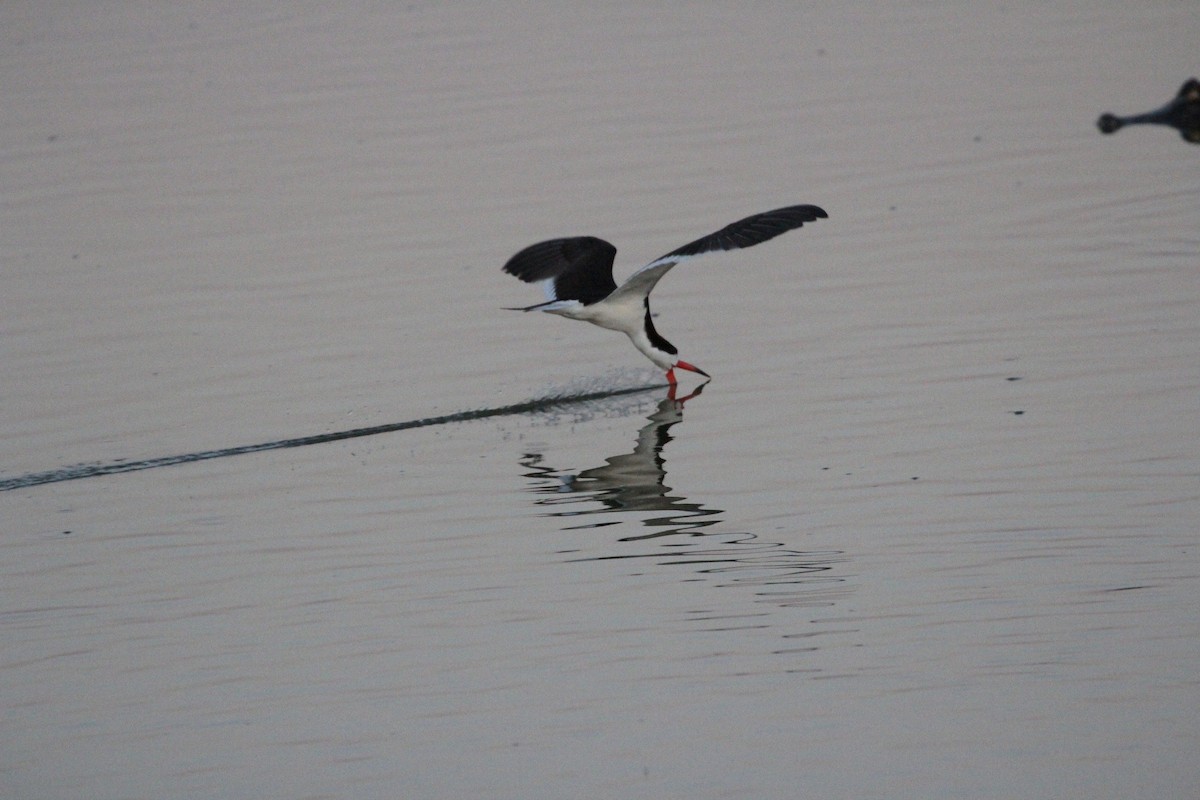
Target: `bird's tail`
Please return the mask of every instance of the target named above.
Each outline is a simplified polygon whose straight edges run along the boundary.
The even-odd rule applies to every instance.
[[[562,308],[577,307],[580,305],[577,301],[552,300],[524,307],[503,307],[502,310],[514,310],[527,312],[537,310],[544,310],[551,311]]]

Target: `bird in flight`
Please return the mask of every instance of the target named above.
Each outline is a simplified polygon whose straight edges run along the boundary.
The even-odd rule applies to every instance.
[[[765,242],[802,225],[828,216],[824,210],[814,205],[796,205],[752,215],[672,251],[637,270],[619,288],[611,275],[617,248],[609,242],[590,236],[553,239],[530,245],[513,256],[503,267],[504,271],[527,283],[540,283],[545,293],[545,302],[509,310],[542,311],[589,322],[601,327],[625,333],[640,352],[666,373],[667,382],[673,387],[677,384],[675,369],[687,370],[708,377],[708,373],[679,357],[678,349],[656,330],[651,318],[649,295],[657,283],[671,268],[684,261],[707,254],[750,247]]]

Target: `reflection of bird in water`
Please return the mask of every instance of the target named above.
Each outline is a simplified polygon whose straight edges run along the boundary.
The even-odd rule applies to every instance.
[[[557,485],[538,487],[533,491],[561,496],[567,493],[588,493],[588,499],[598,500],[604,507],[583,511],[573,511],[562,516],[600,513],[608,511],[669,511],[699,517],[721,514],[720,510],[705,509],[699,504],[686,502],[685,498],[670,495],[671,488],[665,485],[665,461],[661,451],[672,439],[669,430],[682,420],[683,405],[668,398],[660,402],[657,409],[648,417],[649,423],[640,428],[633,452],[607,458],[604,465],[561,476]],[[540,466],[541,456],[528,455],[522,465],[540,470],[528,477],[550,477],[556,470]],[[645,524],[662,525],[686,524],[690,527],[703,527],[712,523],[671,517],[649,521]],[[547,499],[544,503],[557,503],[559,499]]]
[[[1142,124],[1159,124],[1173,127],[1180,131],[1182,138],[1191,143],[1200,144],[1200,82],[1195,78],[1191,78],[1183,84],[1176,97],[1167,104],[1156,110],[1126,117],[1121,117],[1108,113],[1103,114],[1096,123],[1102,133],[1110,134],[1127,125]]]
[[[675,385],[675,368],[691,371],[709,378],[708,373],[679,358],[678,349],[658,333],[651,319],[649,295],[659,280],[674,266],[688,259],[712,253],[754,246],[828,215],[825,211],[813,205],[798,205],[753,215],[681,247],[637,270],[618,288],[611,273],[617,248],[596,237],[572,237],[545,241],[526,247],[508,261],[503,270],[525,282],[542,284],[547,302],[513,310],[538,310],[588,322],[627,334],[636,348],[661,369],[665,370],[668,383]]]
[[[543,464],[542,454],[527,454],[521,461],[533,483],[529,490],[540,497],[538,505],[556,508],[548,514],[571,522],[563,530],[577,530],[622,524],[625,520],[607,520],[583,525],[580,517],[617,512],[665,512],[640,521],[652,531],[620,538],[618,543],[653,542],[659,546],[647,551],[621,551],[574,560],[652,559],[661,564],[694,566],[700,574],[727,577],[729,584],[781,587],[759,591],[760,596],[782,605],[828,605],[845,593],[844,579],[827,574],[834,564],[845,560],[840,551],[804,552],[784,548],[783,543],[764,541],[752,533],[711,530],[722,523],[722,509],[712,509],[677,494],[666,483],[664,448],[673,439],[669,430],[683,419],[683,406],[668,396],[648,418],[648,423],[640,429],[633,452],[606,458],[604,465],[565,475]],[[596,500],[600,507],[579,508]]]

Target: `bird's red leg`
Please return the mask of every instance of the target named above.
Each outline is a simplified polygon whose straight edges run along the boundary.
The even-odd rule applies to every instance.
[[[666,377],[669,385],[673,387],[677,384],[677,380],[674,371],[673,367],[666,372]]]

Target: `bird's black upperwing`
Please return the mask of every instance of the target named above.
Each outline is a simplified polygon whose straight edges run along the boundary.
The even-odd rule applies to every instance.
[[[804,223],[827,217],[827,213],[815,205],[797,205],[752,215],[681,247],[655,260],[635,271],[617,291],[617,295],[648,295],[663,276],[681,261],[710,253],[750,247],[772,239],[788,231],[801,227]]]
[[[612,274],[616,250],[612,244],[595,237],[571,237],[544,241],[530,246],[517,253],[504,266],[502,270],[525,282],[544,282],[548,301],[575,300],[585,305],[597,302],[608,296],[616,287]]]
[[[673,251],[657,261],[674,257],[693,256],[716,251],[724,251],[749,247],[765,242],[786,232],[800,227],[805,223],[828,217],[823,209],[813,205],[796,205],[753,215],[728,225],[720,230],[696,240]]]

